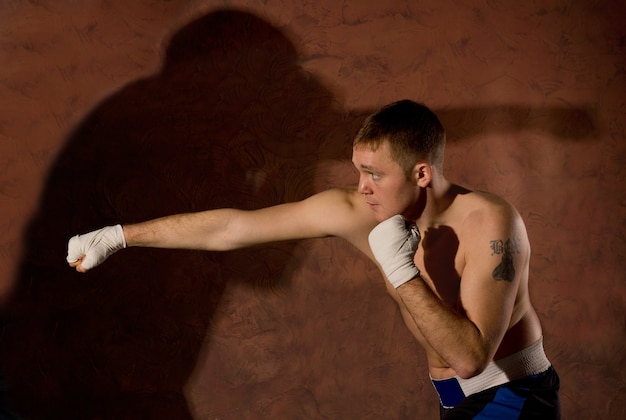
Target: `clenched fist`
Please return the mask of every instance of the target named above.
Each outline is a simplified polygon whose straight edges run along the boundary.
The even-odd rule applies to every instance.
[[[81,235],[77,235],[71,238],[68,243],[68,247],[67,262],[79,272],[85,272],[97,266],[103,262],[111,255],[121,249],[126,248],[126,242],[123,231],[122,226],[118,224],[114,226],[110,226]]]
[[[368,238],[371,249],[376,259],[380,264],[386,276],[395,288],[407,282],[420,275],[420,270],[415,266],[414,257],[421,238],[419,230],[415,224],[408,224],[402,216],[396,215],[378,224],[370,233]]]

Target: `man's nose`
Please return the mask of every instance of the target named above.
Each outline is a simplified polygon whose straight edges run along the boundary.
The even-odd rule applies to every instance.
[[[371,189],[367,181],[367,178],[362,175],[359,178],[358,188],[357,191],[362,194],[371,194]]]

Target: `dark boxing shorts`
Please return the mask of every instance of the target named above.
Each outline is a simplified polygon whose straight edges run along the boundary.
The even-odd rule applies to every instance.
[[[556,419],[560,419],[560,406],[558,392],[560,383],[558,376],[545,355],[541,339],[538,342],[519,352],[491,363],[481,374],[467,380],[457,377],[432,381],[439,395],[441,403],[441,420],[466,419]]]

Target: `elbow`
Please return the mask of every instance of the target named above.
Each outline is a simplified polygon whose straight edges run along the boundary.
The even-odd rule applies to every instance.
[[[485,334],[479,333],[480,336],[475,340],[467,343],[465,351],[458,355],[453,365],[451,365],[461,379],[470,379],[482,373],[489,365],[492,361],[497,348],[495,344],[494,340],[488,338]]]
[[[202,234],[202,249],[209,251],[231,251],[243,247],[239,238],[243,237],[235,215],[237,211],[232,209],[220,209],[207,212],[207,215],[211,216],[206,224],[206,228]]]
[[[476,376],[480,374],[485,370],[488,365],[490,361],[486,356],[477,356],[473,357],[470,357],[458,364],[458,366],[454,368],[460,378],[464,379],[469,379]]]
[[[486,366],[477,367],[467,366],[468,367],[463,367],[455,370],[460,378],[465,379],[469,379],[478,375],[483,372]]]
[[[245,246],[244,244],[237,242],[231,237],[229,233],[226,233],[221,235],[217,235],[217,237],[212,239],[208,245],[206,246],[206,250],[213,251],[223,252],[224,251],[230,251],[242,248]]]

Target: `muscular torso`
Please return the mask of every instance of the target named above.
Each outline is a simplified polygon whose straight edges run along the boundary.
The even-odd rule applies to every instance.
[[[437,296],[441,300],[453,311],[462,316],[464,312],[460,299],[461,284],[466,264],[467,246],[476,246],[476,243],[468,243],[468,239],[463,237],[462,227],[470,213],[477,207],[489,205],[490,196],[467,191],[457,195],[451,205],[433,225],[422,225],[416,221],[423,237],[415,256],[416,266],[420,269],[423,280]],[[515,301],[507,329],[494,357],[495,360],[520,350],[540,339],[542,334],[538,318],[530,302],[528,292],[528,264],[527,259],[518,268],[518,273],[515,281],[516,293]],[[423,335],[393,286],[387,283],[388,292],[397,302],[407,326],[426,351],[430,373],[433,378],[446,378],[456,375],[455,371],[439,356]],[[358,235],[352,238],[352,242],[375,261],[367,244],[367,232],[364,236]],[[522,228],[523,242],[527,242],[526,233]],[[360,215],[362,211],[357,203],[357,211]],[[477,245],[488,247],[489,243]],[[355,196],[355,202],[362,198]]]
[[[437,295],[449,307],[461,315],[463,311],[459,301],[459,288],[464,265],[462,248],[453,246],[454,232],[444,233],[448,238],[443,237],[438,239],[440,243],[429,244],[429,237],[440,235],[438,230],[430,231],[426,230],[423,235],[423,246],[419,247],[415,257],[416,264],[420,269],[422,278]],[[527,290],[527,275],[520,284],[508,328],[496,353],[494,360],[498,359],[523,349],[538,340],[541,336],[541,327],[537,316],[530,302]],[[433,350],[420,332],[415,322],[391,285],[387,284],[388,291],[397,302],[406,325],[426,351],[430,373],[433,378],[448,378],[456,374],[438,354]],[[448,264],[453,261],[453,265]]]

